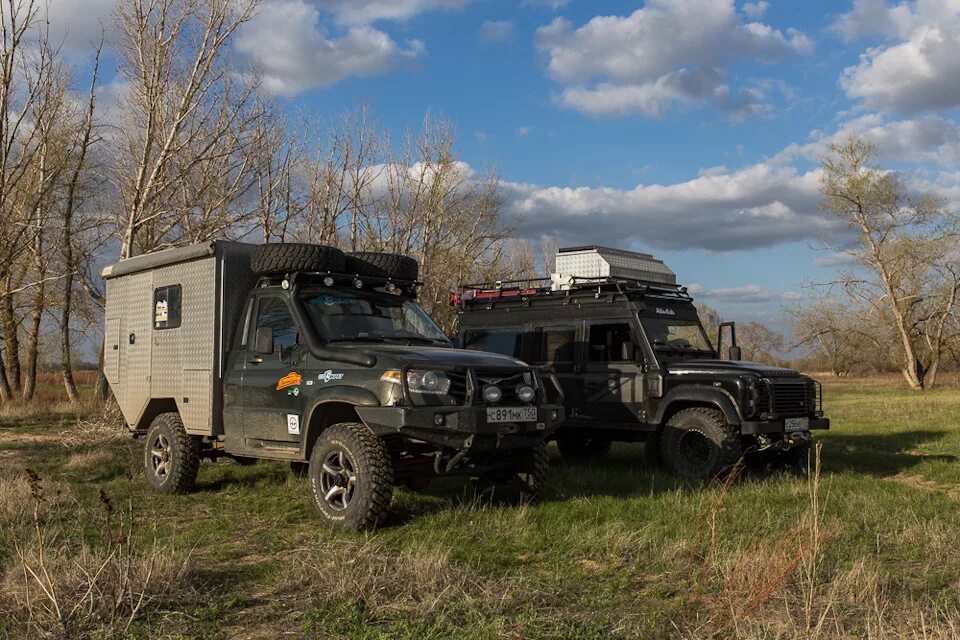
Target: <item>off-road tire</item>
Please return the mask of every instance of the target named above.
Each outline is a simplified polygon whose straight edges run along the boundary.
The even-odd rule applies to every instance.
[[[419,265],[416,260],[408,256],[398,254],[378,252],[351,252],[346,255],[346,272],[360,276],[366,276],[402,280],[415,281],[419,274]]]
[[[323,430],[314,446],[310,459],[308,474],[312,499],[317,514],[331,527],[350,530],[369,530],[382,523],[389,513],[394,485],[390,456],[385,444],[364,425],[359,423],[340,423]],[[338,457],[341,453],[345,455],[354,478],[348,498],[340,509],[324,497],[327,492],[322,489],[332,476],[323,468],[331,456]],[[345,462],[339,467],[347,468]]]
[[[557,447],[565,461],[573,463],[585,462],[602,458],[610,452],[612,444],[609,440],[598,439],[577,435],[562,435],[556,438]]]
[[[686,480],[697,481],[707,481],[721,476],[731,470],[743,456],[743,450],[739,435],[727,425],[723,414],[719,410],[705,407],[695,407],[682,410],[673,415],[663,429],[660,436],[660,451],[663,462],[678,476]]]
[[[549,456],[545,442],[537,442],[531,449],[515,452],[516,464],[511,468],[485,474],[476,479],[475,488],[480,499],[495,504],[524,504],[537,501],[543,496],[549,474]]]
[[[144,456],[145,475],[148,483],[154,491],[164,493],[186,493],[193,489],[198,472],[200,460],[199,442],[197,438],[187,434],[179,414],[171,412],[158,415],[152,422],[147,432]]]
[[[260,275],[284,274],[298,271],[341,272],[345,271],[345,256],[339,249],[329,246],[316,244],[294,243],[272,243],[258,246],[253,250],[251,258],[251,270]]]

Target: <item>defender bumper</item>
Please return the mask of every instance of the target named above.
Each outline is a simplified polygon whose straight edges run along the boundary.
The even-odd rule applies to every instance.
[[[758,421],[742,421],[740,426],[742,435],[753,435],[771,433],[785,433],[785,421],[781,418],[780,420]],[[815,418],[809,418],[809,430],[828,430],[830,423],[828,418],[819,417]]]
[[[357,412],[362,421],[378,436],[398,435],[427,442],[434,445],[457,450],[482,451],[508,450],[529,448],[555,431],[564,420],[565,412],[561,405],[539,405],[537,422],[487,423],[486,406],[356,407]]]

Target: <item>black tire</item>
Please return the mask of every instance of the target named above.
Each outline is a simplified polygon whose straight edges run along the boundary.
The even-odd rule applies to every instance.
[[[260,275],[283,274],[298,271],[343,272],[345,265],[345,256],[339,249],[329,246],[316,244],[294,243],[272,243],[258,246],[253,251],[251,258],[251,270]]]
[[[321,434],[312,451],[308,473],[314,507],[319,516],[331,527],[352,530],[365,530],[373,528],[384,521],[389,513],[393,490],[393,472],[387,447],[365,425],[357,423],[341,423],[328,428]]]
[[[475,484],[478,495],[483,500],[498,504],[523,504],[533,502],[541,498],[547,483],[549,472],[549,456],[545,442],[539,442],[528,450],[516,452],[517,463],[511,468],[489,473],[479,477]]]
[[[148,483],[154,491],[164,493],[186,493],[194,488],[200,460],[198,439],[186,433],[180,416],[176,413],[163,413],[154,418],[147,432],[144,456],[145,475]]]
[[[707,481],[722,475],[732,469],[744,454],[739,435],[727,425],[724,416],[719,410],[705,407],[695,407],[682,410],[673,415],[664,427],[660,436],[660,451],[663,462],[678,476],[686,480]]]
[[[611,441],[579,435],[559,435],[556,440],[557,447],[565,461],[573,463],[585,462],[602,458],[608,454],[612,445]]]
[[[365,276],[413,281],[417,280],[419,273],[419,265],[416,260],[408,256],[397,254],[378,252],[351,252],[346,255],[346,272],[360,276]]]

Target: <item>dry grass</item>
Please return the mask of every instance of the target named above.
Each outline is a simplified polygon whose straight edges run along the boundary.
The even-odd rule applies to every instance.
[[[84,518],[56,519],[67,500],[60,491],[51,492],[36,474],[28,470],[18,479],[4,479],[0,484],[0,496],[17,500],[18,508],[5,508],[1,525],[4,539],[10,538],[16,560],[0,575],[0,611],[11,631],[27,637],[71,640],[87,638],[105,639],[126,637],[134,622],[165,604],[190,593],[188,576],[189,555],[175,554],[158,543],[155,536],[151,544],[138,543],[134,534],[134,521],[129,506],[124,513],[117,514],[111,501],[100,491],[100,510],[96,513],[83,513]],[[101,536],[92,544],[66,529],[71,526],[95,525]]]

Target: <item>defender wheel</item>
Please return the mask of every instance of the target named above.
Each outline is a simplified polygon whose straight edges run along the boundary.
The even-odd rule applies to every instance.
[[[680,411],[672,416],[660,435],[660,450],[663,461],[678,476],[688,480],[707,481],[728,471],[742,458],[742,448],[739,436],[726,423],[724,416],[719,410],[702,407],[695,407]]]
[[[474,485],[481,498],[497,504],[522,504],[536,501],[541,497],[545,488],[549,472],[549,458],[546,442],[538,442],[531,449],[517,453],[518,460],[513,468],[485,474],[479,477]]]
[[[380,252],[351,252],[346,255],[346,272],[360,276],[366,276],[384,278],[392,278],[402,280],[416,280],[419,274],[419,264],[415,259],[404,255]]]
[[[297,271],[329,271],[340,272],[344,270],[345,260],[344,254],[337,248],[325,245],[298,243],[272,243],[258,246],[253,251],[251,257],[251,268],[256,274],[263,275],[282,274]]]
[[[556,438],[557,446],[565,461],[575,463],[598,459],[607,455],[611,448],[612,443],[608,440],[597,439],[578,435],[562,435]]]
[[[321,434],[312,451],[308,472],[315,511],[331,526],[342,529],[363,530],[370,529],[383,522],[389,512],[393,489],[393,472],[387,447],[365,425],[357,423],[342,423],[330,427]]]
[[[187,434],[180,417],[177,413],[163,413],[154,418],[147,433],[144,459],[146,480],[154,491],[165,493],[187,493],[194,487],[200,460],[198,439]]]

